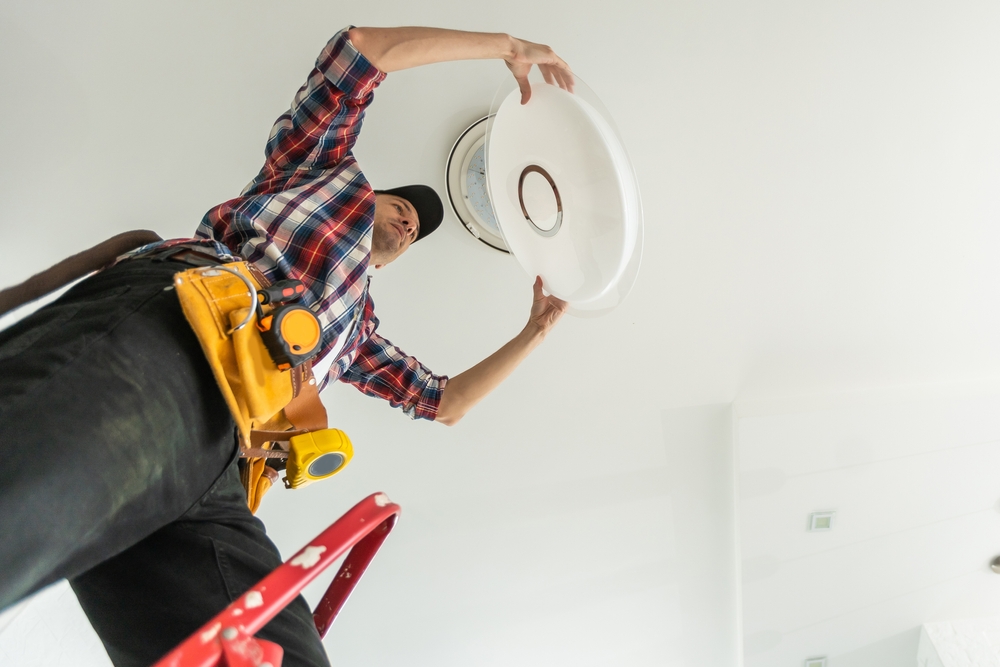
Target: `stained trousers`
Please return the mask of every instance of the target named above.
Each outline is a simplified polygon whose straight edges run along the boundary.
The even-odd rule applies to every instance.
[[[0,333],[0,610],[61,578],[67,578],[116,667],[146,667],[163,655],[281,563],[280,556],[261,523],[248,511],[237,468],[237,447],[233,420],[171,287],[173,274],[188,267],[180,263],[145,259],[125,262],[82,281],[54,302]],[[306,603],[300,596],[257,635],[284,647],[286,667],[329,665]]]

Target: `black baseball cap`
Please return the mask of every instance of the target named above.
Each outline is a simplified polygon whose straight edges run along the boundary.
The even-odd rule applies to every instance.
[[[407,200],[413,207],[417,213],[419,222],[419,231],[414,243],[438,229],[443,218],[444,210],[442,201],[434,189],[425,185],[409,185],[386,190],[375,190],[375,194],[385,194],[394,195]]]

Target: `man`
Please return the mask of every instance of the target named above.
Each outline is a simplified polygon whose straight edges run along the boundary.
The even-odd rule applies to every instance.
[[[280,563],[280,555],[249,511],[237,468],[233,421],[171,287],[173,273],[188,268],[183,254],[247,260],[272,281],[295,277],[307,287],[304,300],[322,324],[321,383],[338,378],[402,408],[410,416],[453,424],[497,385],[538,345],[565,310],[565,303],[544,295],[537,279],[528,323],[518,336],[476,366],[450,379],[435,374],[380,336],[366,277],[368,267],[389,264],[439,225],[443,214],[440,198],[424,185],[374,192],[351,154],[365,108],[387,72],[450,59],[503,58],[521,86],[523,103],[531,96],[526,74],[536,64],[549,82],[572,88],[570,68],[548,48],[506,36],[419,28],[350,28],[331,39],[288,112],[277,120],[267,145],[265,165],[241,196],[208,211],[195,238],[153,244],[77,285],[62,298],[0,334],[0,556],[0,609],[61,578],[67,577],[116,666],[149,665]],[[300,597],[259,634],[285,647],[287,666],[328,664],[305,602]]]

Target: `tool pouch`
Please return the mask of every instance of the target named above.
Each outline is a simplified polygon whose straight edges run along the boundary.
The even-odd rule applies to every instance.
[[[251,511],[255,512],[263,496],[277,480],[277,471],[267,466],[265,459],[290,456],[277,448],[281,442],[288,442],[293,450],[299,437],[310,436],[306,450],[312,451],[314,440],[335,442],[346,441],[346,447],[335,448],[343,459],[339,466],[320,478],[333,475],[344,467],[351,457],[350,441],[341,431],[328,428],[326,411],[320,400],[310,361],[286,370],[279,370],[257,327],[257,307],[248,283],[258,291],[267,280],[243,261],[223,265],[194,268],[175,274],[174,285],[185,316],[197,337],[238,428],[245,463],[241,475]],[[294,488],[302,485],[298,469],[292,470],[292,454],[285,485]]]

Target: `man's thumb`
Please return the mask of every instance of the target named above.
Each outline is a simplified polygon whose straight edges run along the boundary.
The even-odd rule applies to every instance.
[[[527,103],[531,95],[531,88],[526,75],[523,77],[517,77],[517,80],[521,94],[521,104],[523,105]]]

